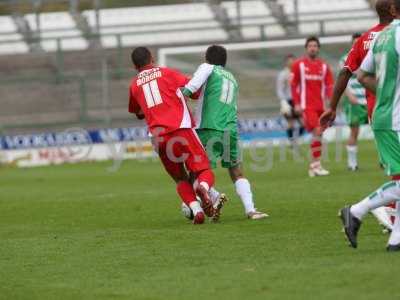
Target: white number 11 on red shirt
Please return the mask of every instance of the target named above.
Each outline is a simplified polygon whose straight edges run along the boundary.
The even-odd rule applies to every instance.
[[[157,80],[154,80],[147,83],[142,86],[144,94],[148,108],[151,108],[162,103],[162,99],[157,82]]]

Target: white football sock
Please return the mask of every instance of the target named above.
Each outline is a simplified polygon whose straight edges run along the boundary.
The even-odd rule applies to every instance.
[[[198,214],[199,212],[203,212],[203,208],[202,210],[200,203],[197,201],[193,201],[190,203],[190,207],[193,212],[193,214],[194,216]]]
[[[375,192],[371,195],[360,202],[356,204],[351,207],[351,213],[356,217],[361,220],[367,213],[379,207],[387,205],[395,201],[400,201],[400,181],[392,181],[385,184]]]
[[[214,205],[218,200],[220,196],[220,193],[213,187],[211,187],[209,191],[209,195],[211,200],[213,204]]]
[[[246,214],[250,213],[255,211],[255,205],[254,207],[253,197],[250,184],[248,180],[244,178],[239,178],[235,183],[236,191],[242,202],[245,209]]]
[[[357,167],[358,166],[357,155],[358,151],[358,147],[355,145],[353,146],[347,145],[346,149],[347,149],[348,167],[353,169]]]
[[[392,245],[396,245],[400,244],[400,203],[396,203],[396,211],[395,222],[393,228],[392,233],[389,240],[389,244]]]

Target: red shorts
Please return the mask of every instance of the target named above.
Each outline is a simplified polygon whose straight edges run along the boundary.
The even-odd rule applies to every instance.
[[[304,126],[308,132],[312,132],[315,129],[320,127],[320,123],[319,120],[322,114],[323,114],[323,110],[305,110],[303,113]]]
[[[167,172],[174,178],[183,178],[186,173],[185,166],[188,171],[193,173],[197,173],[204,170],[210,169],[210,163],[207,154],[194,129],[180,129],[159,137],[153,138],[153,145],[161,160]]]

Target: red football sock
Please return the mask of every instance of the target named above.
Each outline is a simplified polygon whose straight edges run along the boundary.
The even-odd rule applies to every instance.
[[[394,175],[393,177],[392,175],[392,180],[396,181],[400,181],[400,175]]]
[[[322,145],[321,141],[317,140],[313,140],[310,146],[311,150],[312,157],[316,160],[319,160],[321,156],[322,152]]]
[[[215,178],[213,173],[210,169],[202,171],[199,174],[198,172],[197,180],[200,185],[202,182],[207,184],[208,186],[208,188],[210,188],[214,186]]]
[[[194,201],[196,201],[196,195],[193,189],[193,187],[189,182],[185,181],[180,181],[177,185],[177,191],[182,200],[186,205],[190,206],[190,202],[191,203]]]

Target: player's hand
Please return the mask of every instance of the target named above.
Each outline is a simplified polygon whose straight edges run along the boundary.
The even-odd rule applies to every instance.
[[[140,109],[140,111],[136,113],[136,115],[137,119],[142,120],[146,117],[145,116],[144,114]]]
[[[301,115],[302,115],[303,111],[304,110],[302,110],[300,105],[295,105],[294,109],[296,113],[296,114]]]
[[[324,112],[320,118],[320,126],[324,129],[328,128],[328,127],[332,126],[336,118],[336,111],[332,110],[333,109],[328,109],[328,110]]]

